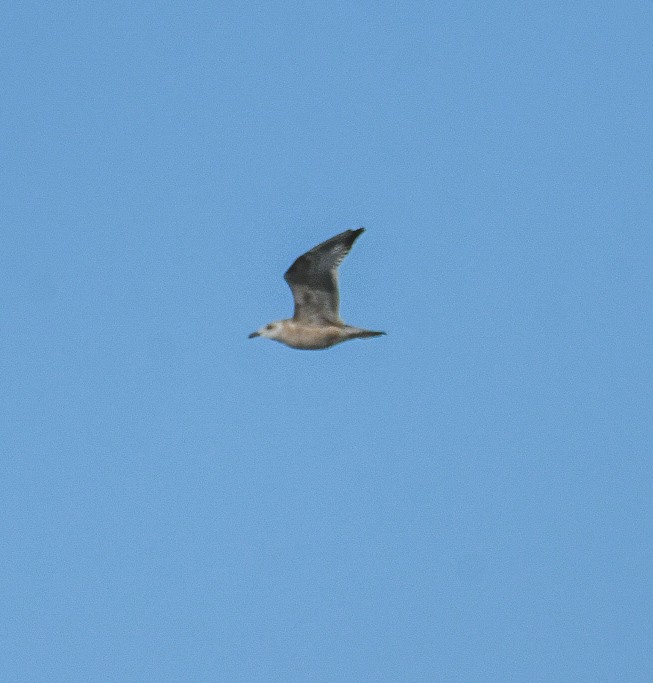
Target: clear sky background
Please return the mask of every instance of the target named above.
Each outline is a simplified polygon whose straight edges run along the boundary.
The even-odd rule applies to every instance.
[[[652,355],[653,7],[650,2],[548,2],[11,2],[3,9],[1,41],[0,442],[1,446],[0,667],[2,681],[653,681]],[[339,231],[367,227],[341,268],[342,316],[353,324],[388,331],[388,337],[355,341],[320,352],[301,352],[246,335],[271,320],[292,315],[292,300],[281,275],[300,253]]]

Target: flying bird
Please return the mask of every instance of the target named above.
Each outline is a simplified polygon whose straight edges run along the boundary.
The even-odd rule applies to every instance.
[[[249,336],[248,338],[263,337],[283,343],[292,348],[312,350],[327,348],[350,339],[381,336],[386,333],[368,330],[344,324],[339,315],[338,267],[349,252],[355,240],[364,232],[364,227],[343,232],[321,243],[298,258],[285,273],[284,277],[292,292],[295,305],[293,318],[271,322]]]

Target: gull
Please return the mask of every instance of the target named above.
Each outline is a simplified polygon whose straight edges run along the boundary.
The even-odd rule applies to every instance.
[[[249,338],[262,337],[274,340],[296,349],[314,350],[327,348],[350,339],[381,336],[386,333],[368,330],[344,324],[339,315],[338,267],[349,252],[355,240],[364,232],[364,227],[343,232],[319,244],[298,258],[285,273],[284,277],[292,292],[295,305],[293,318],[271,322],[250,335]]]

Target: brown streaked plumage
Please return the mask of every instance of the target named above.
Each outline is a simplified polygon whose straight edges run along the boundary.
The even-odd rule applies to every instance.
[[[294,315],[292,319],[276,321],[251,334],[250,338],[260,336],[269,338],[299,349],[324,349],[349,339],[379,336],[386,333],[367,330],[347,325],[339,317],[338,267],[349,252],[356,239],[364,232],[364,227],[354,230],[347,230],[321,243],[298,258],[285,273],[284,277],[291,289],[295,301]]]

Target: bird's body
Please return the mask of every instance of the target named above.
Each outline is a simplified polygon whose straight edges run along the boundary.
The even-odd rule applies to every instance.
[[[264,329],[249,336],[264,336],[283,343],[295,349],[312,350],[324,349],[350,339],[377,336],[385,334],[384,332],[376,332],[362,329],[343,324],[339,325],[311,325],[299,324],[292,319],[276,321],[272,334],[265,334],[271,330]]]
[[[251,335],[250,338],[260,336],[275,340],[297,349],[323,349],[350,339],[378,336],[386,333],[367,330],[345,324],[339,316],[338,267],[350,250],[354,242],[364,229],[360,228],[356,230],[348,230],[318,245],[298,258],[287,271],[284,276],[292,291],[295,303],[294,318],[272,322]]]

